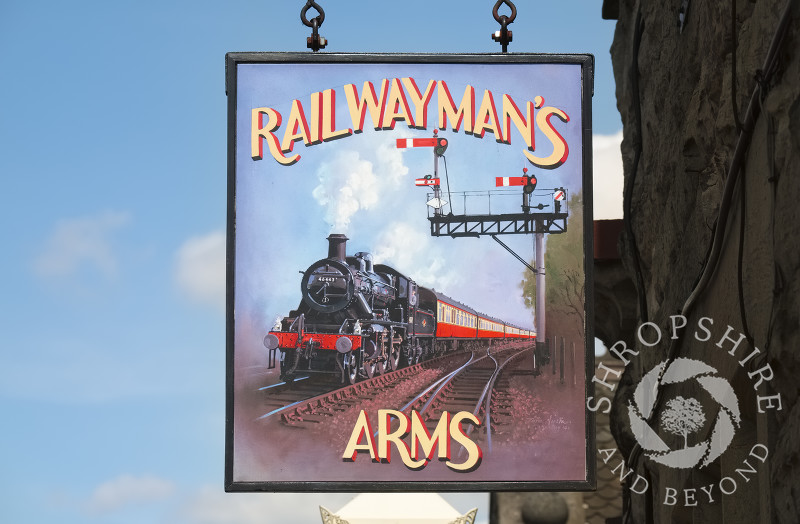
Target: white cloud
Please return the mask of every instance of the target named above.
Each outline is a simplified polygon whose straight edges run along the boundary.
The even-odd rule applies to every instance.
[[[370,209],[377,201],[376,187],[378,182],[373,170],[373,164],[361,158],[358,152],[352,151],[341,151],[331,161],[322,163],[319,168],[318,175],[320,183],[313,191],[313,195],[319,204],[325,208],[325,219],[337,231],[346,231],[350,223],[351,217],[360,209]]]
[[[409,168],[403,163],[403,150],[396,147],[396,143],[393,139],[392,141],[382,141],[377,147],[377,156],[380,170],[383,176],[388,178],[395,187],[402,182],[404,176],[408,174]]]
[[[41,277],[58,278],[73,276],[85,267],[89,267],[100,272],[107,280],[117,275],[118,263],[112,247],[112,234],[130,221],[129,213],[108,211],[98,216],[63,220],[57,223],[43,250],[34,261],[34,272]]]
[[[373,255],[377,263],[387,264],[408,275],[420,284],[439,289],[447,289],[457,283],[459,279],[457,270],[445,264],[445,259],[441,243],[435,243],[428,232],[408,223],[392,222],[381,232],[376,240]]]
[[[331,225],[332,231],[347,232],[352,218],[359,210],[373,210],[382,202],[382,197],[397,189],[403,178],[408,172],[408,168],[403,164],[401,152],[382,137],[370,138],[374,145],[365,149],[375,151],[375,162],[363,157],[361,153],[351,150],[340,150],[330,160],[322,161],[317,170],[319,185],[311,192],[319,205],[325,208],[324,219]]]
[[[175,280],[180,290],[185,293],[188,298],[199,303],[216,305],[224,309],[225,304],[225,295],[226,239],[225,233],[221,231],[215,231],[203,236],[193,237],[182,244],[176,254]]]
[[[154,476],[139,476],[123,475],[102,484],[95,489],[87,504],[87,510],[92,514],[103,514],[113,512],[127,506],[166,499],[172,495],[175,489],[171,482]]]
[[[594,219],[619,219],[623,217],[623,167],[620,146],[622,139],[622,130],[612,135],[593,135],[593,178],[594,200]]]

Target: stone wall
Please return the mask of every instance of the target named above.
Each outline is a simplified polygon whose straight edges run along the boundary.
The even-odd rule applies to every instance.
[[[612,51],[619,109],[624,124],[625,218],[629,228],[623,235],[623,263],[638,289],[638,323],[647,322],[640,340],[623,357],[628,360],[611,415],[614,434],[619,449],[649,486],[641,495],[630,491],[627,512],[637,522],[796,522],[800,511],[800,374],[800,120],[799,1],[791,2],[786,35],[774,58],[775,72],[765,82],[763,70],[786,0],[736,0],[735,39],[732,35],[733,3],[716,1],[606,0],[603,14],[618,19]],[[730,432],[720,427],[720,401],[693,377],[667,385],[660,382],[653,415],[646,420],[672,449],[681,448],[685,440],[658,428],[665,415],[667,400],[680,396],[699,399],[708,420],[690,437],[726,449],[708,464],[689,467],[659,464],[651,458],[631,429],[629,406],[651,402],[633,396],[644,375],[659,364],[683,358],[696,361],[691,376],[704,363],[731,385],[739,404]],[[769,451],[764,463],[751,453],[758,444]],[[672,339],[671,323],[681,324],[683,313],[687,323]],[[680,6],[688,6],[679,29]],[[733,435],[728,445],[720,435]],[[650,346],[659,332],[661,341]]]

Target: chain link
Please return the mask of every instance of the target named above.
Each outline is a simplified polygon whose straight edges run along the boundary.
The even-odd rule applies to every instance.
[[[494,19],[501,25],[501,29],[495,32],[491,35],[492,39],[498,42],[502,45],[502,52],[506,54],[508,45],[512,40],[513,35],[512,31],[508,30],[507,26],[515,20],[517,12],[516,7],[510,0],[498,0],[495,4],[492,11]],[[499,10],[502,4],[506,4],[511,10],[511,15],[509,16],[499,14]]]
[[[307,47],[314,52],[318,52],[322,48],[326,47],[327,41],[324,37],[320,36],[318,31],[325,19],[325,13],[321,6],[315,0],[308,0],[302,9],[300,14],[301,22],[306,26],[312,28],[312,35],[307,38]],[[309,20],[306,15],[311,8],[315,9],[319,14]]]

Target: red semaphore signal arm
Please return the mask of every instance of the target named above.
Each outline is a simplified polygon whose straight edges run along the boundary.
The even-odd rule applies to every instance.
[[[536,180],[534,177],[523,176],[525,177],[496,177],[496,187],[521,186],[527,185],[529,183],[529,179],[533,177],[532,183]]]
[[[400,138],[402,139],[396,139],[396,148],[423,147],[433,147],[437,145],[437,138],[420,138],[406,139]]]

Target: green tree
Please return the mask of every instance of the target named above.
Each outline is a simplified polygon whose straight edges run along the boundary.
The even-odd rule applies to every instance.
[[[546,235],[545,252],[545,284],[546,329],[548,336],[554,334],[559,336],[581,338],[584,333],[585,278],[584,267],[583,206],[581,191],[570,196],[568,207],[569,211],[567,233]],[[526,270],[521,284],[526,306],[533,310],[535,306],[535,295],[536,285],[535,276],[530,270]]]

